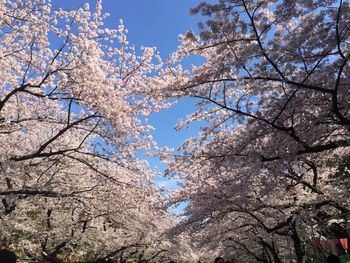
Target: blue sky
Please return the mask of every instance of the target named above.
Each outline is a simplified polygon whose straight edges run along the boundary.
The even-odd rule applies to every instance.
[[[178,44],[177,37],[179,34],[184,33],[189,29],[196,30],[197,24],[200,20],[200,16],[189,16],[189,9],[199,4],[203,0],[103,0],[103,11],[111,14],[106,24],[107,27],[117,27],[119,19],[123,19],[125,26],[129,31],[128,36],[129,42],[137,47],[142,45],[145,46],[157,47],[163,57],[165,57],[171,52],[175,50]],[[97,0],[68,0],[62,1],[56,0],[52,0],[53,7],[63,7],[71,9],[75,9],[84,3],[88,2],[93,9]]]
[[[123,19],[125,27],[129,30],[128,39],[130,44],[135,45],[136,49],[141,46],[156,47],[160,53],[162,58],[166,59],[171,52],[175,51],[178,45],[178,35],[183,34],[190,29],[197,32],[197,23],[205,18],[202,17],[189,15],[189,9],[199,4],[203,0],[103,0],[103,11],[111,14],[106,22],[106,26],[110,28],[117,27],[119,19]],[[187,130],[183,130],[179,132],[175,132],[174,127],[179,119],[183,118],[194,110],[194,100],[188,99],[182,99],[179,103],[170,109],[152,115],[150,119],[150,124],[156,128],[152,135],[159,146],[166,146],[176,149],[187,137],[197,135],[198,131],[198,125],[194,126]],[[96,0],[68,0],[64,1],[52,0],[53,7],[62,7],[70,9],[75,9],[86,2],[90,3],[91,8],[95,7]],[[169,189],[176,187],[173,180],[163,179],[155,179],[160,186],[165,186]],[[154,158],[147,158],[152,167],[157,167],[162,172],[165,166]],[[198,63],[198,58],[192,61]]]

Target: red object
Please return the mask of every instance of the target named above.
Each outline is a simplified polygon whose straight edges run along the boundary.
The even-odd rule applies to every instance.
[[[328,242],[326,240],[322,240],[321,239],[320,244],[322,248],[322,249],[327,250],[328,248]]]
[[[329,241],[332,251],[336,254],[337,250],[336,246],[338,241],[336,240],[333,240]]]
[[[314,246],[321,246],[321,242],[320,239],[314,239],[312,240],[311,241]]]
[[[345,251],[349,250],[348,249],[348,242],[347,238],[343,238],[339,240],[341,244]]]

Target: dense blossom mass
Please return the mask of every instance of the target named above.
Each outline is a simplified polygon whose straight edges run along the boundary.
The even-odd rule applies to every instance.
[[[199,35],[192,31],[180,36],[180,45],[165,64],[154,48],[143,47],[138,50],[128,43],[126,30],[121,20],[114,30],[103,26],[108,14],[102,12],[102,2],[98,0],[94,8],[86,4],[75,10],[54,9],[48,0],[5,0],[0,2],[0,140],[0,236],[18,255],[38,260],[48,257],[68,262],[96,262],[110,257],[122,261],[132,258],[140,262],[164,262],[171,259],[180,262],[212,262],[217,254],[228,260],[236,258],[243,262],[284,262],[293,258],[298,262],[322,253],[321,247],[312,246],[313,240],[348,237],[350,209],[349,198],[350,176],[350,113],[349,109],[350,43],[350,3],[342,0],[221,0],[216,3],[203,3],[192,9],[192,13],[207,16],[207,21],[199,24]],[[150,135],[152,128],[147,122],[150,114],[169,107],[175,100],[190,96],[198,101],[196,110],[176,126],[177,130],[198,122],[202,127],[199,136],[188,138],[176,152],[164,148],[159,151],[160,158],[168,164],[167,175],[179,179],[179,188],[165,197],[150,179],[154,174],[145,161],[136,158],[138,151],[157,152],[158,148]],[[182,60],[194,56],[202,56],[205,62],[186,70],[181,66]],[[173,218],[166,208],[183,202],[187,204],[181,218]]]
[[[188,139],[176,153],[164,151],[164,158],[170,158],[169,174],[181,178],[181,188],[171,196],[173,202],[188,201],[183,223],[178,226],[177,231],[189,231],[195,243],[206,250],[219,251],[228,258],[232,257],[239,258],[241,262],[285,262],[289,257],[301,262],[304,256],[315,252],[309,247],[312,239],[334,239],[346,236],[347,221],[349,216],[349,177],[350,115],[349,109],[350,43],[350,7],[348,1],[305,1],[223,0],[218,3],[203,3],[193,9],[193,13],[208,16],[208,20],[200,25],[200,35],[190,31],[180,37],[181,44],[172,57],[174,64],[191,55],[198,55],[205,58],[205,63],[199,66],[193,66],[189,72],[182,72],[189,77],[180,79],[173,85],[166,86],[165,92],[172,97],[187,96],[198,99],[198,109],[178,124],[178,128],[186,127],[195,122],[202,124],[201,136]]]
[[[30,1],[8,0],[0,3],[0,152],[0,195],[2,200],[0,219],[0,237],[17,250],[18,255],[39,259],[46,256],[62,259],[67,262],[84,262],[110,257],[125,257],[131,254],[140,259],[148,260],[177,255],[173,247],[176,239],[169,240],[163,232],[176,223],[165,210],[159,192],[150,179],[153,173],[146,163],[136,158],[135,153],[141,149],[150,149],[154,143],[149,135],[150,127],[147,123],[148,115],[165,107],[156,97],[149,96],[149,89],[163,79],[158,73],[162,63],[154,48],[143,47],[138,51],[127,42],[126,31],[121,20],[115,29],[104,28],[103,23],[108,14],[102,13],[102,4],[100,0],[92,11],[87,3],[74,11],[54,10],[49,1],[34,0]],[[176,256],[186,259],[187,252]]]

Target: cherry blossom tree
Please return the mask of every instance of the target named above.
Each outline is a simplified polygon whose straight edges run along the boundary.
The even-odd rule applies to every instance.
[[[305,253],[303,242],[311,238],[311,232],[317,228],[318,234],[322,236],[322,229],[318,226],[320,214],[325,214],[325,219],[345,217],[349,214],[348,189],[349,123],[349,94],[350,54],[349,1],[284,1],[224,0],[217,3],[202,3],[191,11],[208,16],[208,20],[200,25],[201,33],[197,35],[191,31],[180,37],[181,44],[169,63],[177,63],[188,56],[197,55],[204,57],[206,62],[182,73],[183,77],[171,85],[165,86],[163,90],[170,98],[189,97],[198,99],[198,110],[179,123],[178,128],[186,127],[195,122],[202,123],[202,130],[197,138],[189,138],[175,154],[164,149],[163,154],[169,163],[169,173],[180,178],[182,188],[172,195],[172,202],[188,201],[183,225],[178,229],[195,232],[202,242],[210,247],[228,252],[239,248],[250,262],[260,261],[281,262],[281,247],[289,243],[299,263]]]
[[[0,210],[0,237],[7,240],[19,253],[35,258],[50,256],[71,262],[91,261],[107,257],[126,257],[134,253],[156,259],[164,252],[174,246],[162,232],[173,220],[165,210],[158,190],[153,184],[150,178],[154,173],[145,162],[136,158],[138,150],[149,150],[155,144],[148,133],[153,128],[146,123],[150,114],[168,106],[150,93],[155,86],[175,76],[168,74],[172,70],[162,71],[163,64],[154,48],[143,47],[138,51],[127,42],[126,31],[121,20],[115,29],[106,28],[103,24],[108,15],[102,12],[102,2],[98,0],[92,11],[88,3],[75,10],[53,9],[49,0],[7,0],[0,3],[0,176],[0,196],[2,203]],[[163,244],[156,247],[154,243]]]

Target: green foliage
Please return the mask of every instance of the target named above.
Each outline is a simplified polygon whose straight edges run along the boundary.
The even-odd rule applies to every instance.
[[[29,210],[31,211],[27,211],[26,214],[30,219],[35,220],[40,216],[40,211],[34,210]]]
[[[338,178],[344,176],[349,176],[350,174],[350,155],[346,155],[344,156],[340,156],[336,159],[331,160],[327,163],[329,167],[331,167],[336,168],[336,169],[335,173],[331,174],[330,177],[331,178]]]

